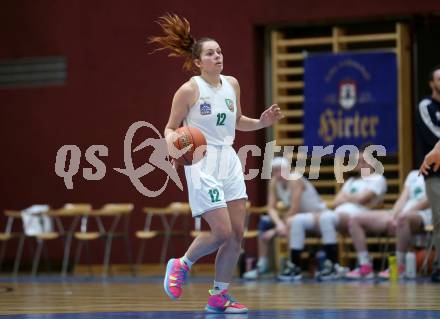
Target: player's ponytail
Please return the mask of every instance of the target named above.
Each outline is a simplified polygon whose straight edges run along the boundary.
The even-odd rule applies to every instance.
[[[183,57],[185,60],[183,68],[188,71],[193,69],[193,59],[199,59],[200,57],[203,42],[214,40],[210,38],[202,38],[197,41],[190,33],[190,22],[185,18],[181,18],[175,14],[166,14],[158,19],[157,23],[159,24],[163,31],[164,35],[162,36],[154,36],[149,38],[149,43],[155,43],[159,45],[153,52],[167,49],[171,51],[168,56]]]

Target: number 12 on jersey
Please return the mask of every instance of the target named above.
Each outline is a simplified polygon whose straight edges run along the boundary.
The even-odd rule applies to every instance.
[[[217,121],[216,125],[219,126],[224,125],[225,120],[226,118],[226,114],[224,113],[217,113]]]

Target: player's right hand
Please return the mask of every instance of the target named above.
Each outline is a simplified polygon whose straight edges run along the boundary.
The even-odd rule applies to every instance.
[[[285,225],[284,224],[280,224],[276,226],[276,231],[279,236],[286,236],[287,234],[287,229]]]
[[[179,150],[175,147],[174,142],[179,138],[180,134],[174,131],[170,133],[169,133],[165,136],[166,144],[167,144],[168,154],[173,158],[177,158],[181,155],[177,154],[179,153]]]

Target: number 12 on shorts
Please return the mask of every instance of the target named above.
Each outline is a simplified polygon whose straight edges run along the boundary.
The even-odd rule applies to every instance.
[[[220,201],[219,197],[219,193],[218,189],[214,188],[212,190],[211,188],[208,192],[211,198],[211,202],[218,202]]]

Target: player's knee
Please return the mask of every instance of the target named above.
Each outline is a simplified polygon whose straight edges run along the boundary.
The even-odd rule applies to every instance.
[[[328,227],[329,225],[333,225],[333,213],[325,212],[320,215],[319,222],[322,227]]]
[[[348,228],[350,232],[350,233],[360,226],[360,221],[358,217],[356,216],[352,216],[348,221]]]
[[[408,221],[408,217],[406,215],[402,214],[400,214],[397,219],[397,223],[396,223],[398,228],[402,227],[406,225]]]
[[[260,237],[262,241],[267,243],[271,241],[271,240],[274,236],[274,234],[273,230],[267,230],[269,231],[262,232],[260,235]]]
[[[244,227],[240,226],[234,228],[232,233],[233,237],[232,235],[233,240],[240,244],[241,244],[242,241],[244,236]]]
[[[213,233],[217,242],[219,243],[223,243],[229,240],[232,236],[233,235],[231,227],[223,226],[222,227],[218,227]]]
[[[300,214],[296,214],[291,221],[290,225],[292,230],[293,231],[298,230],[302,228],[303,228],[303,219],[301,215]]]

